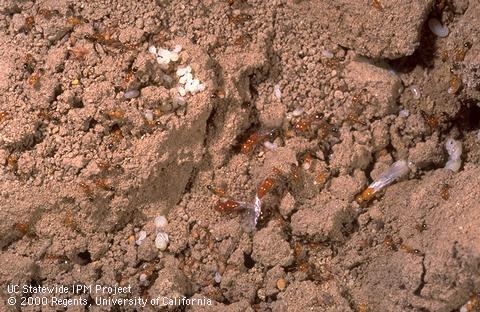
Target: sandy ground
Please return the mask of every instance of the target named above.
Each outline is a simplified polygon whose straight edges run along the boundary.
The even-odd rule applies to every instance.
[[[480,49],[480,3],[476,0],[337,0],[72,1],[68,0],[16,1],[0,0],[0,286],[0,311],[354,311],[480,312]],[[357,197],[398,159],[408,161],[408,173],[372,196]],[[444,169],[449,157],[444,143],[451,137],[462,145],[459,172]],[[203,87],[197,92],[184,94],[185,81],[176,72],[187,67]],[[176,50],[178,58],[162,64],[148,48]],[[158,306],[151,300],[164,297],[194,300],[198,304]],[[436,37],[427,26],[433,17],[449,29],[448,37]],[[262,213],[256,225],[252,224],[252,202],[260,198]],[[96,291],[96,285],[124,287],[123,295]],[[66,292],[41,290],[54,285],[68,287]],[[101,302],[97,299],[132,299],[123,303]]]

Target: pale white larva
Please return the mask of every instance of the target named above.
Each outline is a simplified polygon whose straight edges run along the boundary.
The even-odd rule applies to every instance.
[[[155,247],[160,250],[162,251],[166,250],[167,246],[169,242],[169,237],[167,233],[163,232],[158,232],[160,233],[157,233],[155,241]]]
[[[449,32],[449,30],[447,26],[441,24],[441,23],[438,19],[434,18],[432,18],[428,20],[428,26],[432,33],[433,33],[437,36],[443,38],[448,36]]]
[[[462,146],[461,142],[455,140],[451,138],[448,138],[445,144],[446,149],[449,156],[449,160],[447,162],[445,166],[445,169],[451,170],[454,172],[458,172],[461,166],[461,162]]]
[[[145,239],[147,235],[146,231],[140,231],[138,234],[138,239],[134,242],[138,245],[141,245]]]
[[[124,96],[126,99],[130,99],[138,97],[140,94],[139,90],[133,89],[135,90],[130,90],[125,92],[124,95]]]
[[[159,216],[157,216],[154,220],[155,227],[158,229],[163,228],[168,224],[168,222],[165,216],[161,215]]]

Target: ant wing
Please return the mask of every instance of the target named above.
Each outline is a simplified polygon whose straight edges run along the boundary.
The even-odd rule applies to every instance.
[[[261,214],[261,207],[262,203],[259,197],[257,195],[253,204],[245,204],[244,208],[242,211],[241,219],[242,221],[242,228],[248,233],[253,232],[255,229]]]
[[[247,209],[242,210],[241,217],[241,224],[242,228],[245,232],[250,233],[254,231],[256,226],[255,217],[255,213],[253,207],[253,205],[248,205],[250,206],[245,208]]]

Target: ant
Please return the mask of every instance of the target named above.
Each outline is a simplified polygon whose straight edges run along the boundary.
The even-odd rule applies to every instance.
[[[104,179],[95,179],[93,182],[97,187],[106,191],[113,191],[114,189],[114,188],[110,183],[108,180]]]
[[[241,146],[241,150],[243,154],[250,154],[255,148],[260,143],[269,139],[274,139],[276,134],[276,129],[262,129],[250,135],[247,139]]]
[[[1,122],[7,118],[8,117],[8,113],[4,111],[0,111],[0,122]]]
[[[277,181],[275,178],[271,177],[266,177],[268,178],[264,179],[257,189],[257,190],[256,194],[259,199],[262,199],[273,187],[276,183]]]
[[[220,188],[216,187],[212,185],[207,185],[207,189],[219,197],[225,197],[226,195],[226,191]]]
[[[401,250],[407,253],[412,254],[418,255],[422,255],[421,251],[410,246],[403,244],[401,244],[400,247]]]
[[[381,0],[373,0],[372,2],[372,6],[376,9],[380,11],[383,11],[383,7],[380,1]]]
[[[357,195],[355,199],[357,203],[361,204],[366,203],[373,199],[374,195],[376,194],[376,190],[374,188],[370,187],[369,187],[365,189],[361,194]]]
[[[231,199],[229,199],[224,202],[218,202],[218,203],[215,208],[218,211],[222,213],[229,213],[242,210],[248,206],[245,203],[236,201]]]
[[[294,129],[299,132],[304,132],[308,129],[309,129],[311,125],[315,123],[320,121],[322,119],[322,115],[320,114],[316,114],[312,116],[308,116],[302,119],[294,125]]]
[[[237,211],[241,210],[246,207],[246,203],[236,201],[232,199],[227,199],[227,200],[223,202],[219,201],[214,209],[222,213],[230,213],[234,211]],[[221,198],[226,197],[227,195],[225,190],[220,188],[213,185],[207,185],[207,189],[211,192],[217,196]]]
[[[38,87],[40,78],[40,74],[38,73],[33,73],[28,79],[28,84],[35,88]]]

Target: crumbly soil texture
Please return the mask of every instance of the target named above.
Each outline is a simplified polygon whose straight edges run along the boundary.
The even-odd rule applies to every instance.
[[[477,0],[177,0],[103,1],[41,0],[0,1],[0,311],[340,311],[465,312],[480,311],[480,5]],[[149,300],[160,297],[208,300],[211,305],[181,304],[165,306],[98,304],[94,290],[76,293],[12,293],[8,285],[33,286],[130,286],[131,292],[102,297]],[[407,160],[410,172],[369,197],[361,193],[397,160]],[[458,173],[444,168],[449,158],[445,144],[447,139],[457,140],[462,146]],[[50,298],[85,300],[62,305],[24,305],[22,299]],[[446,37],[437,37],[429,27],[433,18],[449,30]],[[256,226],[251,213],[255,196],[261,201],[261,214]],[[202,84],[196,92],[187,92],[192,79]],[[152,47],[172,58],[156,57]],[[180,74],[187,66],[190,74]]]

